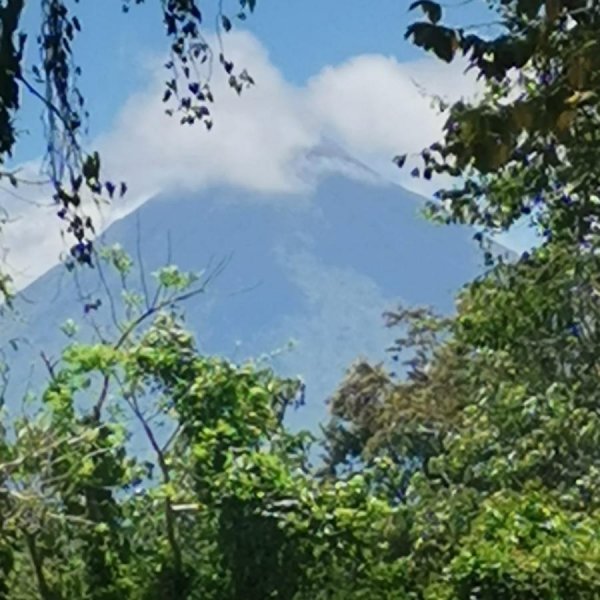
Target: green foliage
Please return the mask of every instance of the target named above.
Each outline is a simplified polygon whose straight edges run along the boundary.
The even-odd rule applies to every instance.
[[[390,597],[396,597],[404,575],[403,564],[394,565],[397,512],[377,490],[376,482],[390,466],[382,463],[371,471],[343,481],[320,480],[310,466],[312,437],[305,432],[290,433],[284,425],[285,409],[299,399],[303,383],[279,378],[258,364],[233,365],[224,359],[199,355],[193,338],[183,327],[176,305],[201,290],[205,282],[170,266],[158,272],[155,298],[149,306],[132,307],[127,321],[118,326],[116,340],[83,345],[72,323],[67,329],[70,341],[58,363],[47,362],[49,377],[38,413],[13,420],[14,430],[0,437],[0,564],[5,598],[140,598],[363,598],[376,584]],[[131,269],[132,261],[117,248],[107,252],[105,258],[119,272]]]
[[[492,1],[501,19],[504,35],[489,40],[441,25],[443,13],[437,2],[414,2],[427,20],[410,26],[409,37],[447,62],[460,50],[483,76],[487,91],[477,105],[452,105],[444,139],[422,155],[426,174],[447,172],[462,179],[464,187],[440,192],[446,219],[474,223],[486,229],[507,228],[525,213],[546,232],[540,247],[512,262],[491,261],[487,273],[460,291],[455,317],[442,319],[421,308],[388,313],[388,325],[402,328],[397,342],[390,350],[401,371],[393,377],[380,365],[357,362],[331,401],[332,418],[324,432],[325,465],[312,466],[313,436],[288,430],[284,413],[303,391],[300,382],[281,378],[256,364],[235,365],[222,358],[202,356],[184,325],[176,305],[202,290],[207,278],[185,274],[170,265],[156,273],[156,296],[126,292],[126,321],[116,323],[116,339],[82,345],[72,322],[64,328],[70,340],[59,364],[47,363],[49,373],[39,413],[13,420],[13,431],[0,430],[0,598],[262,599],[519,600],[591,599],[600,597],[600,401],[599,258],[596,225],[598,200],[596,63],[599,15],[596,5],[577,0]],[[134,265],[120,248],[106,250],[103,258],[125,279]],[[166,8],[176,14],[193,5],[174,2]],[[241,2],[242,9],[254,10],[255,2]]]
[[[593,231],[598,213],[598,139],[599,109],[598,28],[600,5],[579,0],[494,0],[488,4],[500,18],[494,34],[489,37],[441,24],[441,4],[434,2],[415,2],[412,7],[424,9],[427,19],[410,25],[407,35],[415,44],[449,62],[460,53],[486,85],[482,98],[472,103],[458,102],[448,108],[443,140],[422,151],[423,174],[444,173],[460,179],[455,187],[438,191],[439,202],[431,203],[432,214],[447,222],[473,223],[489,231],[508,227],[521,218],[531,219],[545,237],[567,236],[582,241]]]
[[[80,344],[74,330],[59,364],[52,363],[40,413],[15,420],[13,432],[0,438],[0,557],[6,598],[289,598],[294,600],[378,597],[391,599],[592,598],[599,594],[600,422],[598,418],[596,312],[598,301],[589,275],[598,271],[597,256],[554,243],[536,251],[524,263],[500,264],[461,293],[457,317],[441,319],[422,309],[388,314],[389,326],[402,326],[402,335],[390,351],[406,360],[403,379],[392,378],[380,367],[359,363],[332,401],[333,422],[325,429],[326,469],[311,466],[312,436],[287,430],[284,413],[302,391],[300,381],[282,379],[257,364],[234,365],[224,359],[199,355],[193,337],[183,328],[176,304],[202,288],[203,280],[185,276],[171,266],[159,272],[154,303],[134,307],[112,343]]]
[[[530,0],[491,2],[501,18],[499,36],[489,39],[443,26],[440,4],[414,2],[428,20],[411,25],[407,34],[415,43],[448,62],[460,51],[483,78],[486,91],[477,103],[450,105],[444,139],[421,153],[425,173],[446,173],[461,179],[459,186],[438,192],[440,203],[430,206],[432,216],[448,222],[472,223],[488,231],[508,229],[524,215],[544,233],[541,245],[512,263],[490,260],[488,273],[467,285],[459,295],[455,318],[440,319],[423,310],[404,310],[388,316],[388,324],[402,327],[402,336],[391,350],[395,360],[404,360],[401,380],[391,376],[381,365],[355,364],[331,401],[332,419],[326,430],[326,476],[333,479],[368,470],[383,459],[394,465],[376,487],[403,508],[404,524],[402,531],[406,597],[432,600],[597,598],[600,594],[599,561],[600,423],[597,384],[600,365],[599,343],[598,248],[597,72],[598,8],[596,3]],[[394,161],[402,168],[407,157],[398,155]]]

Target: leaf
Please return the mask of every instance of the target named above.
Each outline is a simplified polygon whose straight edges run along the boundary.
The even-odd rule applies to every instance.
[[[106,182],[105,183],[105,188],[111,199],[113,198],[114,193],[115,189],[115,185],[112,182],[108,181]]]
[[[441,20],[442,16],[442,10],[440,4],[431,0],[418,0],[410,4],[409,11],[420,7],[432,24],[436,24]]]
[[[512,111],[512,118],[515,125],[520,129],[528,129],[532,126],[534,119],[534,114],[535,110],[532,104],[520,102],[514,105]]]
[[[100,166],[98,153],[94,152],[93,154],[87,156],[84,162],[82,169],[83,176],[89,181],[98,179]]]
[[[575,106],[583,104],[591,99],[596,97],[596,91],[587,90],[585,91],[577,91],[572,94],[564,103],[568,106]]]
[[[451,62],[459,45],[458,39],[455,31],[449,28],[428,23],[418,22],[410,25],[405,34],[405,39],[412,37],[414,44],[428,51],[433,51],[438,57],[446,62]]]
[[[194,2],[193,2],[190,10],[190,14],[199,22],[203,21],[202,20],[202,16],[201,12]]]
[[[254,85],[255,83],[254,79],[250,76],[246,69],[244,69],[239,75],[239,79],[245,82],[249,85]]]
[[[570,127],[574,120],[577,113],[575,110],[564,110],[559,116],[556,122],[556,128],[559,133],[565,133]]]
[[[232,26],[230,19],[226,16],[222,14],[221,19],[222,25],[225,31],[228,32],[231,30]]]
[[[579,90],[585,86],[589,78],[588,76],[590,67],[589,61],[585,58],[581,56],[577,56],[570,64],[567,71],[567,79],[572,88]]]
[[[407,154],[402,154],[404,155],[398,155],[393,158],[393,161],[399,169],[403,167],[405,163],[407,158]]]

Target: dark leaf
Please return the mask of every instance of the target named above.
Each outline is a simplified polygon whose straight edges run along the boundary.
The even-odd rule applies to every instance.
[[[226,16],[222,14],[221,19],[222,25],[225,31],[228,32],[231,30],[232,26],[230,19]]]
[[[203,21],[202,20],[202,16],[201,12],[194,2],[191,7],[190,12],[190,14],[199,22]]]
[[[440,4],[431,0],[417,0],[410,5],[409,10],[413,10],[417,8],[421,8],[429,20],[434,24],[438,23],[441,19],[442,15],[442,10]]]
[[[406,154],[402,154],[404,155],[399,155],[395,156],[393,160],[394,164],[396,164],[397,167],[402,168],[406,162],[407,156]]]
[[[105,188],[111,199],[113,198],[114,193],[115,189],[115,185],[112,182],[108,181],[106,182],[105,183]]]
[[[433,51],[438,57],[446,62],[451,62],[459,45],[457,35],[455,31],[449,28],[428,23],[420,22],[411,24],[408,28],[405,35],[405,39],[412,38],[416,45],[428,51]]]
[[[254,79],[249,75],[246,69],[245,69],[239,74],[239,79],[246,82],[250,85],[254,85],[255,83]]]

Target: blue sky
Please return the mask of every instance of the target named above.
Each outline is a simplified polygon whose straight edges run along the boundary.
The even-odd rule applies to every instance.
[[[296,174],[299,158],[326,138],[388,178],[427,196],[443,183],[416,181],[394,167],[390,160],[396,153],[416,152],[438,139],[443,118],[431,108],[431,99],[419,90],[456,99],[474,94],[477,87],[472,76],[464,76],[464,64],[445,65],[404,41],[405,28],[417,16],[408,12],[409,2],[386,0],[259,0],[256,12],[245,23],[237,22],[233,33],[224,36],[228,55],[252,74],[258,84],[237,98],[219,71],[213,82],[216,98],[215,125],[210,134],[201,127],[183,128],[176,119],[168,119],[160,102],[168,44],[164,35],[158,0],[149,0],[123,15],[118,0],[74,3],[84,30],[74,46],[83,73],[81,84],[91,115],[88,148],[99,149],[104,159],[104,176],[129,182],[128,201],[103,208],[97,220],[106,227],[156,194],[176,191],[197,192],[211,186],[225,185],[262,193],[287,194],[290,198],[303,187]],[[2,232],[20,287],[51,268],[66,245],[57,232],[55,208],[41,210],[30,202],[48,202],[48,191],[21,189],[19,195],[31,194],[26,205],[2,194],[0,203],[21,218]],[[32,131],[21,139],[15,161],[37,161],[42,147],[39,122],[40,106],[28,96],[18,126]],[[492,19],[483,0],[455,0],[447,18],[456,24],[481,26]],[[216,0],[202,2],[207,33],[214,31]],[[526,229],[502,239],[520,248],[528,244],[531,237]],[[26,26],[35,32],[39,19],[34,2],[28,3]],[[224,2],[224,10],[236,13],[237,1]]]
[[[418,13],[408,11],[409,2],[398,0],[259,0],[255,13],[245,22],[235,21],[236,28],[250,30],[268,50],[272,62],[291,84],[301,85],[328,65],[339,64],[357,55],[378,54],[395,57],[402,62],[423,59],[423,52],[404,40],[405,29]],[[121,14],[119,0],[87,1],[73,6],[83,25],[83,32],[76,41],[75,50],[83,72],[81,83],[92,115],[90,131],[93,136],[108,129],[119,110],[131,94],[145,84],[148,74],[142,66],[147,58],[164,52],[168,48],[157,0],[146,0],[145,4],[133,6],[128,14]],[[482,0],[448,2],[447,16],[450,22],[464,24],[479,24],[489,21],[489,14]],[[21,124],[32,131],[38,129],[39,106],[35,100],[26,98]],[[24,138],[18,149],[17,160],[28,160],[37,157],[39,136],[31,135]],[[214,30],[216,0],[205,0],[201,4],[207,31]],[[39,22],[37,2],[28,3],[25,25],[35,31]],[[225,10],[234,15],[239,4],[237,0],[224,1]],[[29,43],[30,53],[35,50],[33,36]]]

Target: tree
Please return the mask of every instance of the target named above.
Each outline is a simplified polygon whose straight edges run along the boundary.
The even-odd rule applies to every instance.
[[[490,231],[507,228],[524,216],[531,219],[547,238],[567,236],[583,243],[594,230],[598,209],[598,163],[597,142],[599,113],[598,78],[598,23],[600,6],[583,0],[494,0],[489,5],[498,15],[498,34],[489,38],[442,25],[442,7],[436,2],[413,2],[412,9],[423,9],[426,18],[411,25],[405,33],[416,45],[434,53],[448,63],[461,53],[485,84],[485,96],[476,103],[459,102],[449,107],[443,140],[422,151],[423,176],[430,177],[432,173],[445,173],[461,179],[456,189],[439,190],[440,204],[431,204],[432,212],[446,221],[472,223]]]
[[[153,299],[146,305],[144,295],[129,291],[127,320],[117,324],[114,338],[86,344],[77,341],[78,334],[67,328],[70,340],[58,362],[46,357],[48,377],[38,413],[16,419],[13,434],[3,431],[0,440],[0,597],[10,599],[214,598],[218,599],[311,598],[363,598],[369,595],[394,598],[403,583],[403,564],[395,563],[398,509],[374,492],[373,481],[386,473],[385,463],[350,480],[322,481],[313,474],[309,459],[311,436],[305,432],[290,433],[283,422],[287,406],[301,399],[301,382],[282,379],[258,364],[235,365],[224,359],[199,355],[192,336],[184,328],[178,303],[202,291],[207,282],[168,266],[157,273]],[[126,279],[133,262],[115,248],[104,256]]]
[[[489,39],[441,24],[442,10],[437,2],[415,2],[412,7],[424,10],[426,19],[410,26],[406,36],[448,63],[461,51],[483,79],[486,91],[480,101],[450,105],[443,139],[420,153],[424,168],[415,175],[449,174],[459,179],[455,188],[440,190],[429,214],[445,222],[471,223],[483,230],[475,236],[484,243],[484,233],[509,229],[518,219],[529,218],[544,237],[538,246],[513,263],[489,260],[489,271],[460,292],[455,317],[441,320],[424,311],[404,311],[392,316],[391,323],[401,325],[405,333],[393,351],[413,349],[400,382],[378,366],[361,363],[354,367],[332,400],[333,420],[327,430],[329,474],[364,469],[378,460],[392,460],[405,475],[398,495],[409,516],[405,539],[409,597],[433,599],[502,598],[591,598],[598,595],[598,507],[600,423],[598,419],[598,266],[598,163],[596,142],[598,115],[597,46],[600,18],[596,3],[560,1],[507,1],[490,3],[499,13],[501,34]]]
[[[401,486],[395,500],[406,506],[412,523],[407,535],[414,597],[439,598],[538,598],[590,598],[598,593],[596,568],[598,513],[600,420],[598,414],[598,299],[589,285],[599,266],[597,257],[553,244],[544,254],[516,264],[498,266],[461,294],[456,317],[445,321],[445,333],[417,363],[411,360],[405,381],[396,381],[377,367],[359,364],[340,388],[333,401],[334,420],[328,431],[329,461],[336,473],[345,473],[347,465],[362,469],[379,460],[393,460]],[[403,315],[413,319],[409,333],[417,353],[439,333],[440,321],[419,315]]]

